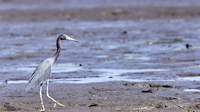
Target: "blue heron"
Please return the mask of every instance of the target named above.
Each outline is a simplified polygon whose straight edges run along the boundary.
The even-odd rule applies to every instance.
[[[41,101],[42,109],[41,111],[45,111],[45,108],[43,103],[42,94],[42,84],[46,82],[46,88],[47,86],[46,93],[47,97],[51,99],[51,100],[55,102],[54,107],[54,109],[57,103],[60,106],[66,106],[62,104],[57,101],[51,97],[49,95],[48,90],[49,78],[51,74],[51,70],[52,66],[57,59],[61,51],[61,40],[69,40],[78,42],[78,41],[72,38],[71,38],[65,34],[63,34],[61,35],[57,38],[57,44],[56,42],[57,48],[57,52],[53,55],[55,56],[46,59],[37,67],[30,78],[25,90],[26,92],[32,88],[38,85],[40,85],[40,91],[39,93]]]

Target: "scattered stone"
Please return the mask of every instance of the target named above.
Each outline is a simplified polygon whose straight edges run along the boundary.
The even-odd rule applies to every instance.
[[[127,30],[126,30],[122,32],[122,34],[126,34],[130,32]]]
[[[186,48],[188,49],[193,46],[189,44],[186,44]]]
[[[157,103],[156,108],[166,108],[167,106],[167,105],[160,103],[162,104],[158,104]]]
[[[92,104],[87,107],[92,107],[101,106],[101,104],[92,103]]]
[[[142,90],[143,93],[153,93],[153,89],[149,89],[147,90]]]
[[[126,83],[122,85],[126,86],[129,85],[127,84],[129,83]]]

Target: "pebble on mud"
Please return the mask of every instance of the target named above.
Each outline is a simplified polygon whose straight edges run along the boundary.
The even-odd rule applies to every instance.
[[[92,107],[101,106],[101,104],[92,103],[92,104],[87,107]]]
[[[143,93],[153,93],[153,89],[148,89],[150,90],[142,90]]]
[[[130,31],[126,30],[121,33],[123,34],[128,34],[129,32]]]
[[[166,108],[167,106],[167,105],[160,103],[156,105],[156,108]]]
[[[185,45],[188,50],[189,48],[193,46],[189,44],[187,44]]]

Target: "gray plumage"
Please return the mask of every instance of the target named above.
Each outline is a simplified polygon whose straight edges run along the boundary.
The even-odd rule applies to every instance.
[[[49,78],[51,74],[51,70],[52,66],[54,63],[54,58],[52,57],[53,58],[48,58],[43,61],[36,69],[33,73],[29,80],[29,82],[26,87],[26,91],[25,89],[26,92],[32,88],[33,88],[38,85],[46,82]]]
[[[47,97],[48,97],[53,101],[55,102],[54,108],[56,105],[57,104],[61,106],[65,106],[64,105],[58,102],[51,97],[49,96],[48,91],[49,78],[51,74],[51,70],[54,63],[57,59],[61,51],[61,40],[70,40],[78,42],[78,41],[72,38],[71,38],[65,34],[63,34],[59,36],[57,40],[56,47],[57,45],[57,50],[53,57],[48,58],[43,61],[35,70],[30,78],[25,90],[26,92],[32,88],[33,88],[38,85],[40,85],[40,97],[42,106],[42,110],[40,111],[44,111],[45,110],[42,98],[42,84],[46,82],[47,86]]]

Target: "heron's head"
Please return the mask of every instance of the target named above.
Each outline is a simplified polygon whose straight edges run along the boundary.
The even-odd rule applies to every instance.
[[[59,36],[61,40],[69,40],[79,42],[78,40],[72,38],[65,34],[62,34]]]

